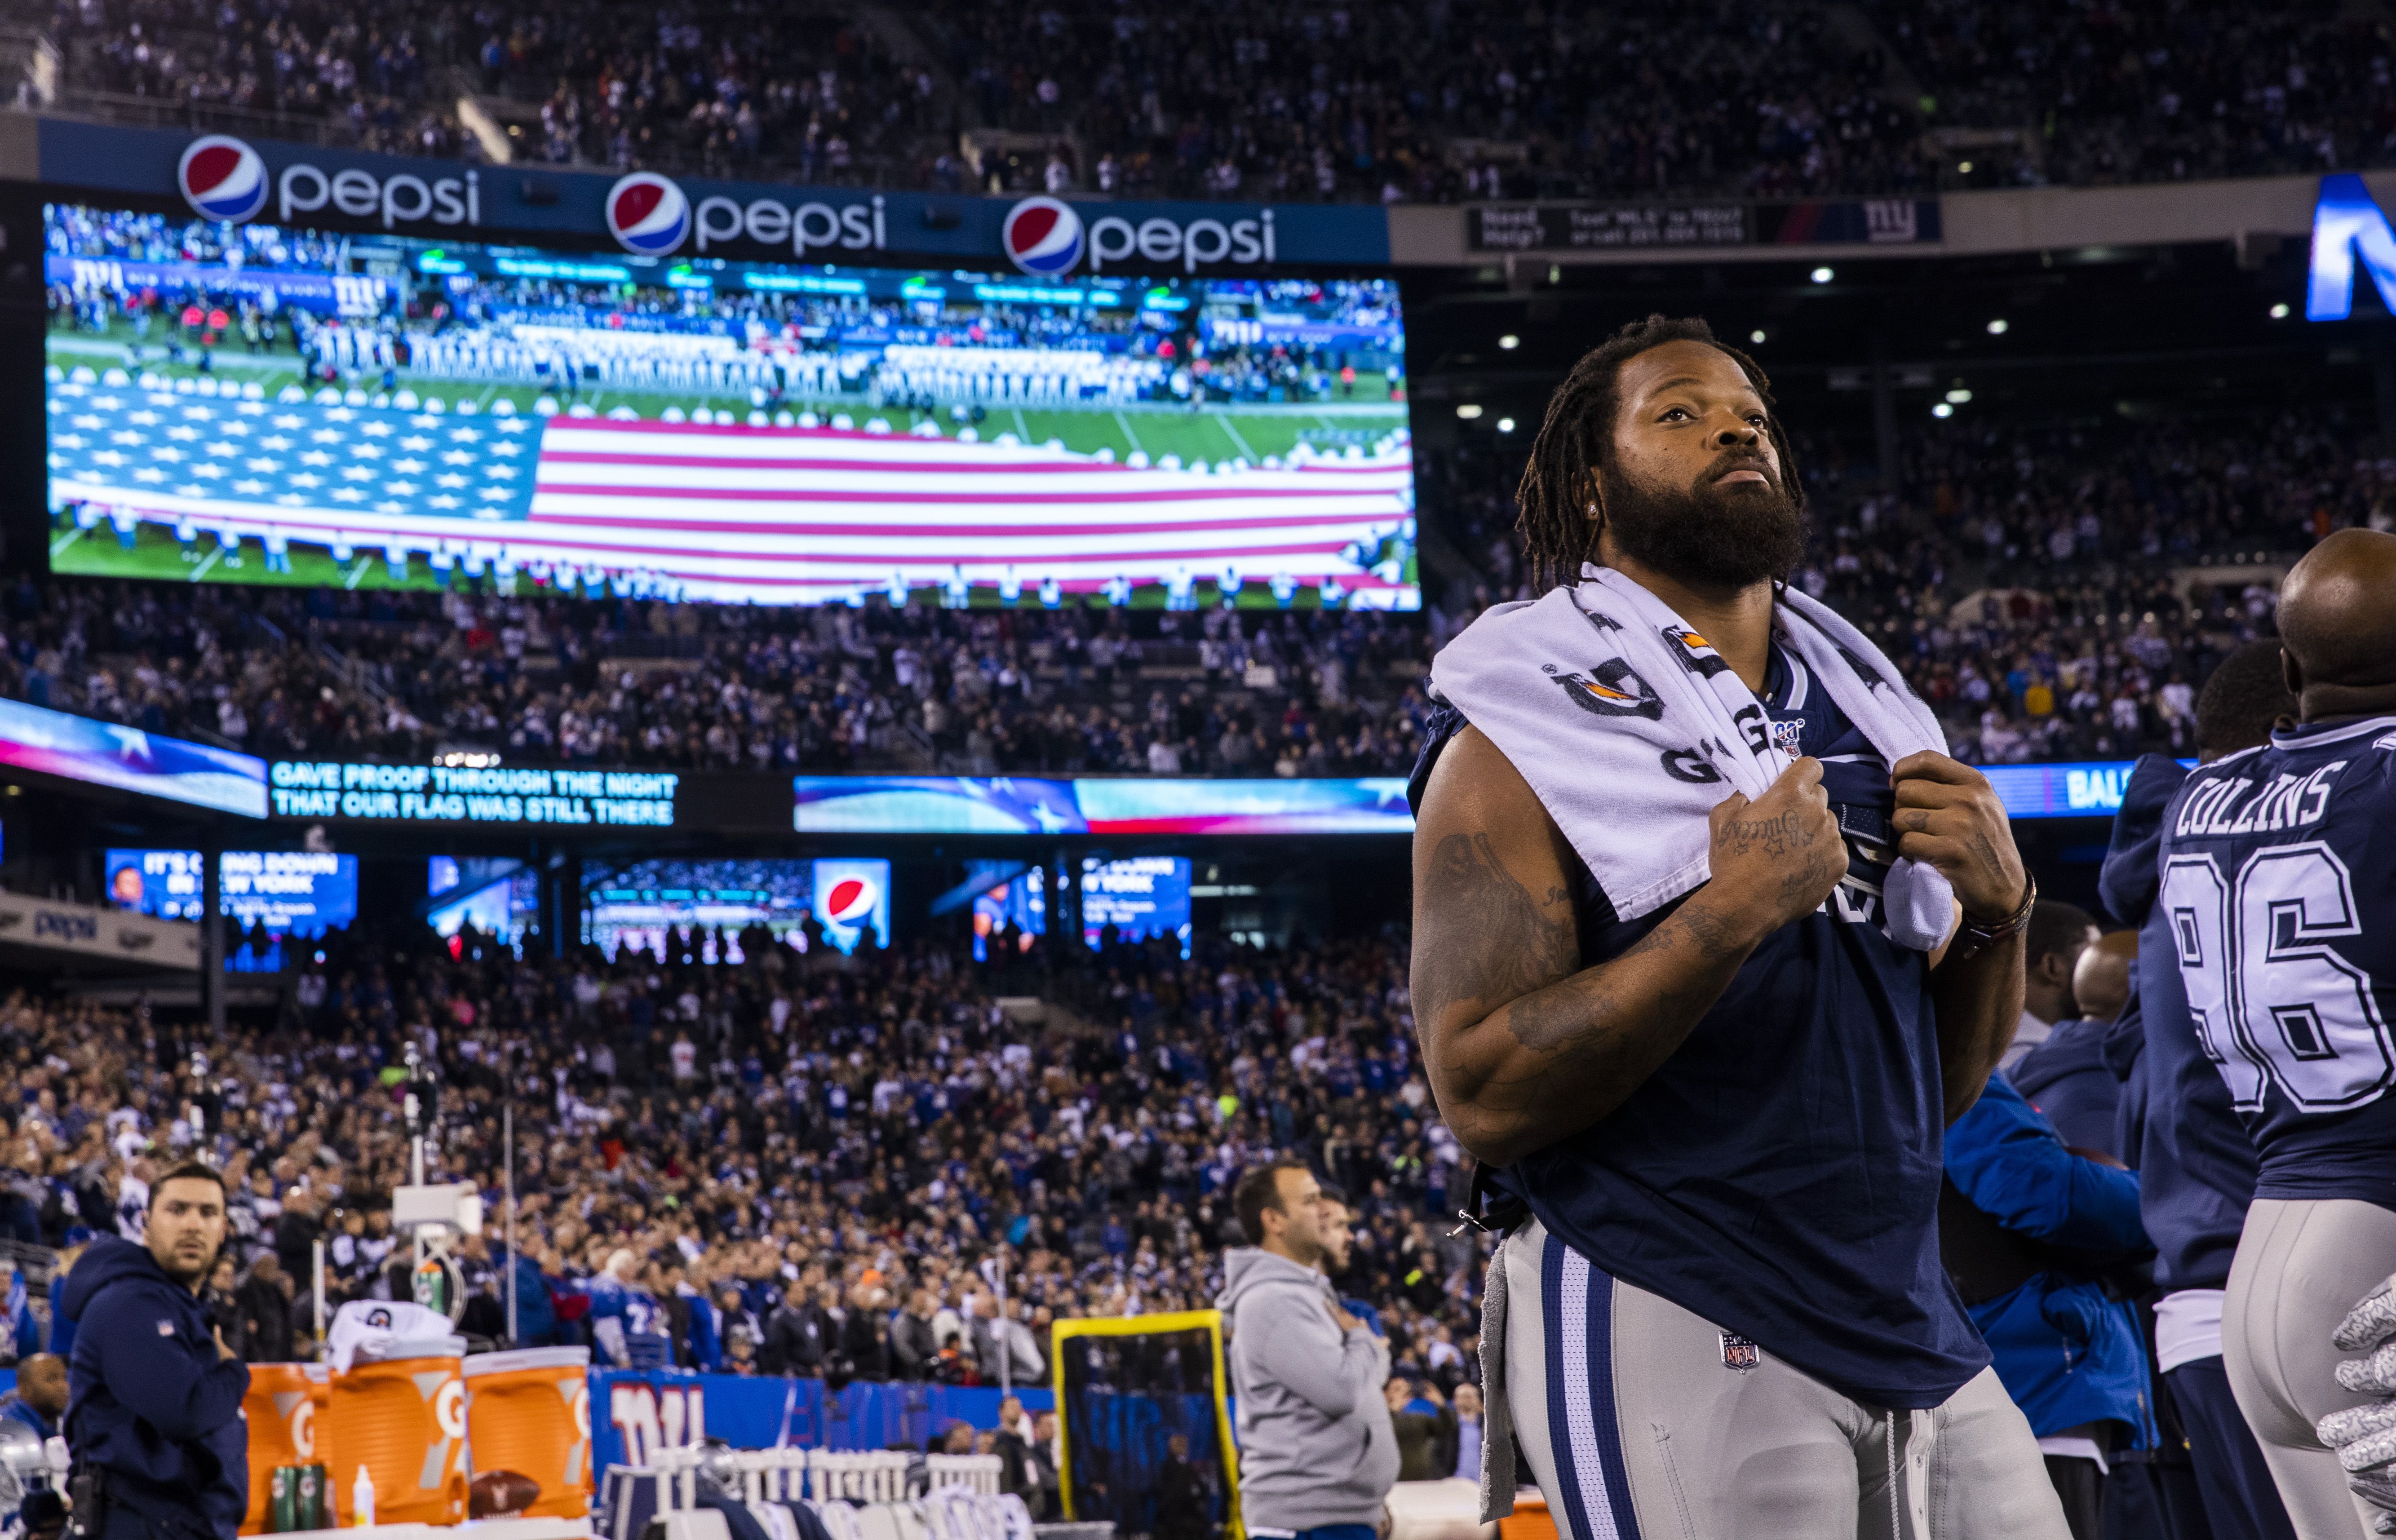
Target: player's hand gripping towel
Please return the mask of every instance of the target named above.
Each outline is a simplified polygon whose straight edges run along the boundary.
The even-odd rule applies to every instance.
[[[1600,883],[1621,920],[1636,920],[1709,880],[1710,811],[1735,790],[1760,799],[1792,761],[1777,744],[1764,706],[1708,642],[1653,593],[1616,570],[1584,565],[1580,581],[1533,601],[1495,604],[1435,657],[1431,687],[1505,752]],[[1828,688],[1833,701],[1892,766],[1912,752],[1947,750],[1938,721],[1873,644],[1848,622],[1802,591],[1784,588],[1777,593],[1775,637]],[[1932,951],[1954,927],[1952,886],[1932,866],[1898,857],[1887,871],[1883,895],[1891,939],[1914,950]]]

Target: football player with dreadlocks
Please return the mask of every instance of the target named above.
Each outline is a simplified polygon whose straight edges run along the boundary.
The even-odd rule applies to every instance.
[[[1564,1537],[2064,1537],[2066,1524],[2033,1441],[1941,1266],[1936,1223],[1944,1126],[1973,1105],[2022,1010],[2022,932],[2035,894],[1986,779],[1948,756],[1935,720],[1871,641],[1785,581],[1804,550],[1804,494],[1763,371],[1694,319],[1636,323],[1583,358],[1553,396],[1520,490],[1521,532],[1541,599],[1494,607],[1439,654],[1431,682],[1441,704],[1410,787],[1417,805],[1413,992],[1426,1065],[1444,1116],[1482,1164],[1485,1222],[1507,1232],[1492,1265],[1484,1337],[1491,1493],[1512,1492],[1508,1421]]]

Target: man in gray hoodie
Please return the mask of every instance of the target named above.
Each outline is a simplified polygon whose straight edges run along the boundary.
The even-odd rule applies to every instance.
[[[1324,1255],[1319,1183],[1303,1163],[1278,1162],[1245,1173],[1235,1189],[1234,1207],[1250,1246],[1226,1252],[1224,1293],[1218,1301],[1230,1334],[1229,1361],[1239,1421],[1241,1516],[1247,1534],[1276,1540],[1374,1540],[1385,1521],[1385,1500],[1398,1475],[1399,1453],[1383,1391],[1390,1362],[1387,1344],[1340,1306],[1320,1266]]]

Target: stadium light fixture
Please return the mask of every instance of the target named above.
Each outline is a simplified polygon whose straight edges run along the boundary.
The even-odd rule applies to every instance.
[[[1504,334],[1498,340],[1498,346],[1504,351],[1512,351],[1520,346],[1520,337],[1514,334]]]
[[[2009,322],[2003,318],[1994,318],[1987,324],[1987,332],[1992,336],[2002,336],[2009,330]]]
[[[2275,320],[2285,319],[2290,313],[2290,306],[2283,301],[2271,306],[2270,312],[2270,317]]]
[[[1961,387],[1949,390],[1946,393],[1946,402],[1952,404],[1959,404],[1968,403],[1972,398],[1972,392]]]
[[[1960,174],[1968,175],[1974,171],[1974,162],[1965,160],[1958,163],[1958,170]]]
[[[1811,281],[1818,285],[1830,284],[1835,276],[1833,270],[1828,266],[1819,266],[1811,271]]]
[[[1932,414],[1935,418],[1950,418],[1953,414],[1955,407],[1945,402],[1941,402],[1932,405]]]
[[[1750,332],[1750,339],[1751,344],[1760,345],[1766,341],[1766,332],[1759,327]]]
[[[1460,404],[1457,408],[1457,415],[1459,418],[1469,420],[1475,419],[1483,416],[1483,407],[1477,404]]]
[[[1510,433],[1513,431],[1516,426],[1515,421],[1511,417],[1499,418],[1497,424],[1497,431],[1502,433]]]

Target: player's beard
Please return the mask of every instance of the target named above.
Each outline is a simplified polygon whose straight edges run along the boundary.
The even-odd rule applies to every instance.
[[[1617,551],[1645,567],[1691,586],[1742,589],[1765,580],[1786,580],[1804,553],[1807,533],[1805,518],[1786,493],[1773,468],[1750,451],[1733,450],[1717,458],[1688,488],[1666,488],[1642,484],[1617,473],[1607,478],[1604,514]],[[1719,477],[1737,469],[1755,469],[1767,480],[1719,485]]]

